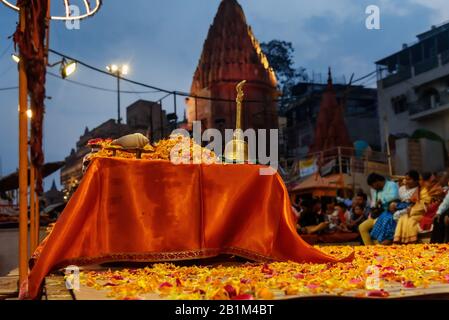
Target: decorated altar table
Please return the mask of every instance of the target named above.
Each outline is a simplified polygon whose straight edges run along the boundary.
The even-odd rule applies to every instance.
[[[279,175],[264,176],[259,174],[260,165],[248,164],[189,164],[175,165],[168,161],[113,158],[95,158],[51,233],[35,253],[36,261],[28,278],[28,293],[30,298],[37,298],[43,280],[47,274],[53,270],[70,265],[85,265],[117,261],[131,261],[152,262],[186,260],[213,257],[222,254],[231,254],[257,261],[286,261],[320,263],[339,262],[336,258],[327,255],[309,245],[297,234],[295,221],[286,187]],[[353,259],[352,255],[341,261]]]

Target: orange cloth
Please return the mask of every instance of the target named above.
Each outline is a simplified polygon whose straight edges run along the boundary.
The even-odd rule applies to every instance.
[[[284,260],[319,263],[338,262],[335,258],[328,256],[304,242],[297,233],[288,193],[279,175],[259,176],[260,165],[175,165],[165,161],[106,158],[98,158],[92,162],[80,185],[47,239],[28,278],[28,297],[37,298],[42,281],[50,271],[72,264],[79,265],[116,261],[146,261],[150,262],[194,259],[212,257],[221,254],[232,254],[258,261]],[[352,260],[352,255],[344,260]]]

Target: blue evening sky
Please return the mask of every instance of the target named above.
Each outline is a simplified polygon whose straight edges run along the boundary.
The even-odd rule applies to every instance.
[[[278,39],[292,42],[296,50],[295,61],[297,66],[305,67],[309,73],[324,73],[330,65],[336,77],[345,76],[348,80],[353,72],[357,78],[375,70],[374,62],[400,49],[402,44],[415,41],[415,35],[429,29],[432,24],[440,24],[449,19],[449,6],[445,0],[240,0],[248,21],[260,42]],[[82,21],[79,30],[67,30],[63,22],[52,22],[51,48],[101,68],[113,62],[129,64],[131,68],[129,78],[171,90],[189,91],[192,77],[202,50],[202,46],[221,0],[105,0],[100,12],[92,18]],[[44,140],[46,161],[60,161],[67,156],[86,127],[92,128],[109,119],[116,117],[116,93],[97,91],[72,84],[49,76],[47,82],[47,95],[53,98],[46,102]],[[17,90],[2,91],[1,88],[16,86],[18,82],[17,69],[9,56],[13,51],[12,41],[7,37],[13,34],[17,20],[17,14],[0,4],[0,176],[13,172],[18,167],[18,147]],[[114,79],[80,67],[71,79],[85,83],[107,88],[116,89]],[[368,30],[365,26],[365,8],[371,4],[379,6],[381,15],[381,30]],[[125,117],[125,107],[138,99],[158,100],[163,94],[122,94],[122,117]],[[143,91],[147,89],[123,83],[123,90]],[[59,173],[45,180],[45,189],[50,188],[52,178],[59,180]],[[54,5],[53,12],[61,11],[60,4],[63,0],[53,0]],[[184,100],[178,99],[179,117],[183,114]],[[171,97],[163,105],[172,112],[173,104]],[[368,81],[367,85],[375,86],[375,81]],[[52,56],[51,60],[56,61],[57,57]]]

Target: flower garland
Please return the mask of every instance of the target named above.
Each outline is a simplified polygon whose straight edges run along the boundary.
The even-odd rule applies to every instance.
[[[158,141],[152,145],[148,144],[139,150],[142,159],[151,160],[162,160],[173,161],[177,163],[204,163],[209,164],[218,162],[218,158],[214,152],[197,144],[193,139],[179,134],[177,135],[171,135],[169,138]],[[134,159],[138,158],[136,150],[128,150],[120,146],[114,145],[112,139],[104,139],[98,138],[89,140],[87,145],[92,148],[92,152],[86,157],[85,161],[90,161],[95,158],[100,157],[113,157],[130,159]]]

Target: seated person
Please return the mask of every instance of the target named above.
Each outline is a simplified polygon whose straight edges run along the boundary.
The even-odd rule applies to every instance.
[[[387,180],[386,178],[380,175],[375,173],[371,173],[367,179],[367,183],[371,189],[371,208],[369,216],[364,222],[359,225],[359,229],[364,245],[371,245],[372,241],[370,235],[370,233],[375,223],[377,218],[388,208],[388,204],[399,197],[399,187],[395,182]]]
[[[321,210],[321,202],[317,199],[313,199],[309,201],[303,199],[302,206],[302,210],[299,216],[297,228],[299,234],[314,234],[318,233],[323,230],[327,229],[328,224],[325,220]]]
[[[380,215],[376,221],[372,230],[370,234],[372,240],[376,240],[378,244],[379,243],[383,245],[390,245],[393,241],[397,222],[394,217],[395,212],[398,210],[402,210],[407,204],[397,201],[392,201],[389,205],[387,210]]]
[[[370,212],[370,207],[366,193],[363,192],[363,190],[359,190],[356,194],[352,201],[350,212],[352,216],[354,213],[354,208],[357,206],[361,206],[363,209],[365,218],[366,220],[369,216]]]
[[[394,242],[403,244],[414,243],[418,242],[419,224],[425,215],[427,210],[431,207],[432,202],[441,198],[443,193],[443,190],[439,183],[437,182],[432,174],[427,173],[422,175],[422,180],[420,184],[419,193],[415,203],[409,207],[406,213],[401,215],[398,220],[394,238]]]
[[[409,207],[416,203],[418,199],[420,176],[418,172],[414,170],[410,170],[412,171],[407,172],[403,181],[402,185],[399,189],[399,199],[401,203],[400,207],[404,209],[397,210],[394,215],[394,218],[397,222],[402,215],[407,213]]]
[[[435,215],[433,218],[433,228],[431,238],[431,243],[449,243],[449,192],[447,192],[444,199],[439,206]]]
[[[351,230],[349,230],[347,226],[350,221],[350,216],[349,212],[346,207],[343,203],[339,203],[335,205],[334,210],[333,212],[328,212],[326,217],[329,224],[328,230],[327,231],[332,233],[333,232],[351,232]]]
[[[340,189],[340,190],[337,191],[337,196],[336,198],[337,202],[345,204],[346,207],[351,207],[354,199],[354,195],[352,191],[353,190],[348,190],[344,191]]]
[[[439,206],[441,202],[437,199],[433,198],[430,203],[426,208],[425,214],[419,223],[418,229],[419,228],[419,233],[424,233],[431,232],[433,229],[433,223],[436,215],[438,211]]]
[[[358,228],[361,223],[366,220],[365,213],[365,207],[361,205],[355,204],[357,205],[354,205],[350,212],[350,220],[348,224],[347,225],[348,229],[352,231],[353,232],[358,232]]]
[[[441,229],[434,232],[437,237],[437,233],[443,231],[444,234],[444,227],[438,223],[440,219],[439,219],[442,213],[447,210],[447,189],[449,176],[449,174],[447,171],[444,175],[439,176],[438,180],[437,187],[441,187],[441,191],[438,197],[434,194],[429,205],[426,207],[426,211],[424,215],[419,224],[419,232],[422,233],[432,232],[436,227]],[[444,225],[444,218],[441,221],[443,225]],[[443,205],[444,200],[446,203]]]

